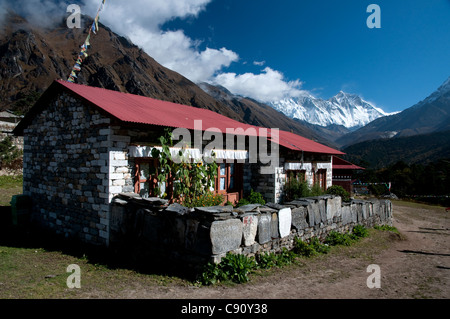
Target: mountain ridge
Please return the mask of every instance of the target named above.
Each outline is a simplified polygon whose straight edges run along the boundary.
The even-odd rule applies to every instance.
[[[342,91],[327,100],[321,99],[308,94],[295,98],[289,98],[269,103],[272,107],[285,114],[289,117],[304,121],[309,123],[326,127],[330,125],[341,125],[352,131],[363,126],[380,117],[390,115],[381,109],[364,100],[359,95],[347,93]]]
[[[77,83],[140,95],[201,108],[208,109],[244,123],[290,131],[329,146],[334,147],[316,132],[268,106],[247,98],[237,98],[226,92],[218,94],[217,89],[209,88],[209,93],[196,84],[179,74],[161,65],[141,49],[125,38],[114,33],[106,26],[100,23],[99,31],[91,40],[91,45],[88,51],[89,56],[84,62],[78,76]],[[0,33],[0,109],[16,109],[18,105],[31,96],[29,103],[24,103],[23,112],[27,111],[35,99],[56,79],[66,79],[75,62],[80,46],[86,38],[85,30],[93,19],[86,17],[81,20],[85,21],[83,29],[68,29],[62,19],[61,24],[50,29],[40,28],[30,24],[26,19],[14,14],[10,14]]]
[[[406,137],[431,133],[445,130],[450,128],[449,122],[450,118],[450,76],[440,87],[423,100],[397,114],[379,118],[375,120],[363,127],[336,140],[337,144],[345,147],[357,143],[369,140],[374,140],[380,138]]]

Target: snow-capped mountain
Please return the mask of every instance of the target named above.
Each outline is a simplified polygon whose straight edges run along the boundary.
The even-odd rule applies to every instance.
[[[359,128],[380,117],[390,115],[379,108],[364,100],[357,95],[353,94],[345,93],[341,91],[335,96],[327,100],[320,99],[308,94],[299,97],[286,99],[270,103],[271,106],[277,110],[292,118],[302,120],[312,124],[323,126],[328,126],[334,124],[345,126],[346,128],[353,129]]]
[[[346,146],[368,140],[383,138],[404,137],[427,134],[437,132],[450,130],[450,76],[439,88],[423,100],[399,113],[392,116],[380,118],[361,128],[356,131],[341,137],[335,142],[342,146]]]

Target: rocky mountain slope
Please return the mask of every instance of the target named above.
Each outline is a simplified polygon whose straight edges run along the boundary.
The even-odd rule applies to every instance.
[[[397,114],[380,118],[370,123],[364,127],[340,138],[336,141],[340,146],[351,145],[359,142],[383,138],[404,137],[443,131],[450,129],[450,78],[448,78],[439,88],[424,100],[409,108]]]
[[[107,27],[101,24],[99,32],[90,39],[91,46],[88,51],[89,57],[83,62],[82,69],[78,76],[77,83],[141,95],[211,110],[245,123],[290,131],[331,146],[329,142],[314,131],[268,106],[249,99],[228,96],[226,92],[205,84],[202,88],[179,74],[162,66],[141,49],[125,38],[114,33]],[[11,13],[0,31],[0,109],[10,109],[25,112],[54,79],[67,79],[86,36],[85,30],[93,21],[88,17],[84,17],[85,27],[80,29],[68,29],[63,19],[58,26],[51,29],[43,29],[30,24],[24,18]]]

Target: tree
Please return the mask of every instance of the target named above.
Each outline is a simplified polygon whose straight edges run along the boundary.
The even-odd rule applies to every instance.
[[[23,152],[14,145],[13,146],[13,142],[12,137],[8,136],[0,142],[0,169],[7,169],[12,171],[22,168],[22,156]]]

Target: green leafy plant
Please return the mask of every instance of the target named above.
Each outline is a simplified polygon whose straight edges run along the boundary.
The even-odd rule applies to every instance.
[[[165,134],[159,138],[161,149],[152,148],[152,158],[158,158],[159,164],[155,171],[159,183],[155,191],[156,195],[164,198],[168,195],[167,192],[163,194],[159,186],[169,182],[169,187],[173,187],[173,200],[179,202],[188,207],[194,207],[203,203],[211,202],[216,203],[219,198],[211,195],[210,189],[214,187],[215,179],[218,167],[214,159],[208,164],[201,161],[192,162],[184,152],[184,148],[180,150],[176,157],[172,156],[170,149],[173,145],[173,134],[169,129],[165,129]]]
[[[322,188],[318,183],[314,184],[310,189],[310,196],[320,196],[324,194],[324,192]]]
[[[9,136],[8,136],[1,141],[0,142],[0,169],[16,170],[22,168],[22,159],[23,151],[19,150],[13,143],[13,139]]]
[[[344,202],[348,202],[351,200],[349,192],[346,191],[342,186],[338,185],[333,185],[327,189],[326,194],[337,195],[335,196],[340,196]]]
[[[246,256],[241,254],[237,255],[237,254],[228,253],[219,264],[208,263],[203,269],[203,270],[199,277],[199,282],[204,285],[212,285],[222,281],[231,281],[237,283],[245,283],[249,281],[248,275],[255,269],[257,268],[257,264],[255,258]]]
[[[375,228],[374,229],[380,230],[383,231],[391,231],[397,233],[399,233],[398,229],[395,227],[387,225],[377,225],[373,227]]]
[[[302,238],[295,237],[294,242],[294,246],[293,251],[297,254],[301,256],[307,257],[311,257],[317,254],[317,253],[313,246],[310,245],[302,240],[300,239]]]
[[[247,197],[248,201],[252,204],[258,204],[265,205],[266,202],[265,201],[261,193],[257,192],[254,192],[253,189],[252,189],[249,196]]]
[[[259,204],[263,205],[266,203],[261,193],[252,191],[251,189],[249,196],[245,198],[240,199],[237,205],[236,206],[238,207],[250,204]]]
[[[236,206],[238,207],[250,204],[250,201],[246,200],[248,199],[242,198],[242,200],[241,198]]]
[[[220,281],[221,279],[225,279],[227,278],[223,278],[224,274],[218,265],[218,264],[213,263],[209,263],[203,267],[203,270],[200,275],[198,280],[201,284],[206,285],[214,285]]]
[[[244,283],[250,281],[248,276],[251,271],[256,268],[256,263],[254,257],[248,257],[244,255],[240,254],[233,254],[229,253],[220,263],[222,271],[226,274],[226,278],[234,282],[239,283]]]
[[[276,254],[272,252],[270,253],[265,252],[267,253],[262,253],[257,255],[256,258],[257,263],[259,268],[266,269],[268,269],[276,266],[277,264],[277,258]]]
[[[309,187],[303,177],[297,178],[296,179],[294,175],[291,171],[289,178],[287,182],[284,186],[284,192],[285,200],[288,201],[294,200],[298,198],[307,197],[311,196],[311,192]]]
[[[291,264],[295,259],[298,256],[292,251],[288,250],[288,249],[283,247],[281,252],[278,254],[277,263],[278,266],[282,266]]]
[[[335,231],[331,231],[328,235],[325,240],[325,243],[332,246],[340,245],[349,246],[352,244],[352,237],[347,233],[340,233]]]
[[[189,207],[200,207],[217,206],[222,204],[223,202],[223,195],[219,194],[216,194],[212,192],[207,192],[207,193],[199,195],[198,197],[194,198],[190,198],[186,197],[186,199],[184,203],[183,202],[184,206]]]
[[[314,251],[320,254],[327,254],[330,250],[330,248],[328,244],[321,243],[319,239],[316,237],[311,238],[309,245],[314,249]]]
[[[352,237],[353,239],[357,239],[367,237],[369,236],[369,232],[368,231],[364,226],[360,225],[357,225],[353,228],[352,233]]]

